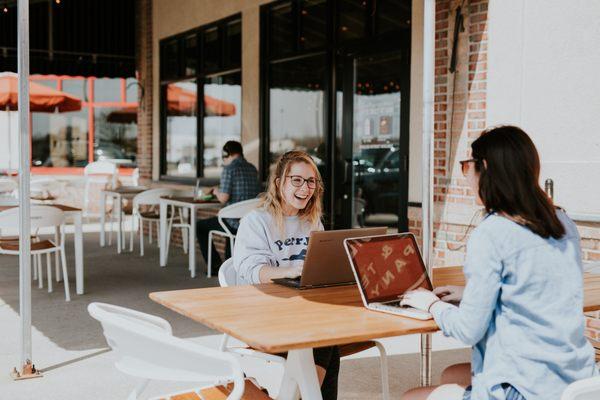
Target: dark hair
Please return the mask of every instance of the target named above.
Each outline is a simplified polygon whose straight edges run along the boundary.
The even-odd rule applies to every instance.
[[[544,238],[552,237],[556,239],[561,238],[565,233],[565,228],[557,217],[555,208],[552,201],[541,188],[539,184],[540,162],[538,153],[532,140],[522,129],[514,126],[501,126],[486,130],[472,144],[472,158],[476,160],[475,167],[479,174],[479,195],[487,211],[504,213]]]
[[[229,141],[224,144],[222,151],[225,153],[229,156],[232,155],[238,155],[243,156],[243,149],[241,143],[240,143],[236,141]]]

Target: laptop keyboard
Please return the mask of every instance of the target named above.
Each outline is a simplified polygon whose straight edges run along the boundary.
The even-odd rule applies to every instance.
[[[426,312],[412,307],[402,306],[400,305],[400,301],[392,301],[384,303],[371,303],[370,305],[372,308],[393,313],[404,315],[408,314],[412,314],[416,316],[424,316],[422,317],[430,316],[430,314]]]

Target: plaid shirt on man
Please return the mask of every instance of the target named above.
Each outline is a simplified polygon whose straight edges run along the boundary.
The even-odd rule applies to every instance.
[[[220,192],[226,193],[230,195],[229,199],[226,204],[227,205],[254,198],[260,193],[260,186],[257,169],[243,157],[234,158],[231,163],[223,168],[220,181]],[[227,219],[227,222],[231,227],[236,228],[240,225],[238,220]]]

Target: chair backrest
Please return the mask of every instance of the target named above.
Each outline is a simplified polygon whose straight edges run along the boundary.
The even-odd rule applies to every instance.
[[[235,203],[225,207],[219,210],[218,215],[218,219],[219,223],[226,233],[231,236],[234,236],[229,227],[224,221],[224,219],[240,219],[253,210],[259,207],[261,200],[260,198],[255,198]]]
[[[139,168],[135,168],[132,173],[131,178],[133,187],[134,186],[139,186],[139,176],[140,178]]]
[[[594,377],[577,381],[571,384],[566,388],[561,397],[561,400],[596,400],[600,399],[600,376]]]
[[[64,222],[64,213],[60,209],[50,206],[36,205],[32,205],[30,209],[30,221],[31,229],[34,230],[45,227],[54,227],[62,225]],[[14,229],[19,227],[19,207],[16,207],[0,212],[0,228],[5,229],[10,228]]]
[[[155,189],[150,189],[142,192],[136,195],[133,199],[133,207],[135,208],[141,205],[156,205],[160,204],[160,197],[165,196],[176,194],[176,190],[169,188],[157,188]]]
[[[188,382],[234,382],[234,389],[228,399],[240,399],[244,389],[244,377],[238,360],[231,354],[213,349],[173,336],[169,323],[161,318],[129,309],[108,304],[95,302],[88,305],[88,313],[101,323],[108,345],[115,351],[117,358],[115,367],[126,374],[146,379]]]
[[[98,161],[87,164],[83,171],[85,176],[89,175],[102,174],[112,175],[117,173],[117,168],[116,164],[110,162],[104,161]]]
[[[220,286],[223,287],[233,286],[237,285],[237,273],[233,265],[233,258],[229,258],[222,263],[219,269],[218,276]]]

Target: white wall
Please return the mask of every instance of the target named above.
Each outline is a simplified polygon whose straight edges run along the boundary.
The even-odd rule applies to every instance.
[[[539,151],[542,163],[541,183],[548,177],[554,180],[556,202],[572,213],[600,214],[600,1],[578,0],[490,0],[488,18],[489,23],[487,119],[489,125],[508,123],[519,125],[531,135]]]

